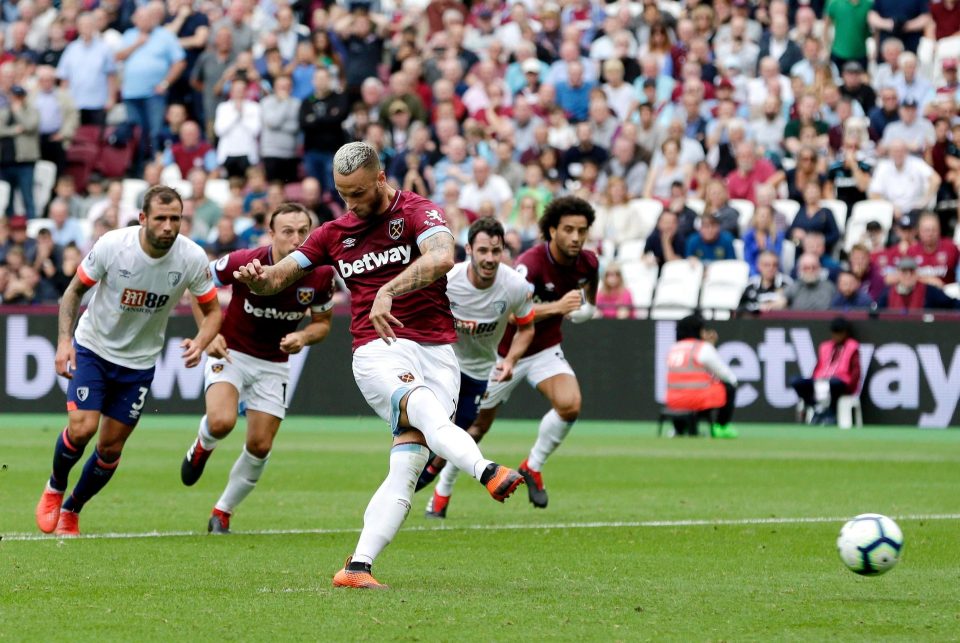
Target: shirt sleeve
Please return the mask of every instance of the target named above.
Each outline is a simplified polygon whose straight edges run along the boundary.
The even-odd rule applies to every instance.
[[[329,263],[329,256],[326,249],[325,237],[326,223],[319,228],[314,229],[303,244],[289,256],[294,259],[303,270],[310,270],[318,265]]]
[[[216,298],[217,292],[213,279],[213,273],[206,260],[206,256],[200,250],[202,258],[198,259],[193,277],[189,284],[189,290],[197,299],[199,303],[205,303]]]
[[[453,236],[447,224],[445,216],[441,208],[432,202],[424,200],[408,217],[409,221],[413,226],[416,237],[415,241],[418,246],[430,237],[438,233],[445,232]]]
[[[711,343],[703,342],[700,346],[699,354],[697,358],[701,365],[715,377],[721,381],[737,386],[738,382],[736,377],[728,366],[722,361],[716,348]]]
[[[318,281],[317,295],[310,307],[312,313],[322,313],[331,310],[334,305],[333,297],[336,291],[336,282],[334,278],[334,272],[332,267],[324,267],[322,270],[324,274]]]
[[[88,287],[91,287],[102,279],[106,272],[107,256],[110,252],[110,240],[102,238],[96,242],[94,246],[83,260],[77,270],[77,275],[81,282]]]

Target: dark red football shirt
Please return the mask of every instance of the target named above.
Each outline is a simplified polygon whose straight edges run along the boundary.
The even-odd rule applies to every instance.
[[[234,280],[233,271],[257,258],[264,266],[272,264],[272,246],[266,246],[253,249],[238,250],[222,257],[211,265],[216,285],[232,286],[233,294],[222,323],[221,332],[229,348],[257,358],[275,362],[288,362],[289,355],[280,350],[280,342],[284,336],[296,330],[302,320],[309,317],[310,311],[321,312],[331,309],[335,288],[334,273],[331,267],[324,267],[309,273],[282,291],[272,295],[258,295],[250,291],[247,285]]]
[[[442,209],[432,202],[415,194],[398,190],[386,212],[378,216],[362,219],[351,212],[314,230],[301,247],[291,255],[305,271],[316,265],[331,264],[344,280],[351,293],[351,328],[354,349],[379,338],[369,319],[372,304],[380,288],[399,274],[420,257],[419,244],[433,234],[450,233]],[[395,298],[391,312],[405,326],[393,328],[397,337],[425,344],[449,344],[456,341],[453,319],[446,293],[446,279],[445,275],[426,287]]]
[[[553,258],[549,249],[549,243],[545,242],[528,250],[519,256],[515,267],[533,286],[533,303],[545,303],[559,300],[569,291],[583,288],[591,283],[596,283],[598,276],[598,258],[592,251],[582,250],[576,262],[570,266],[558,264]],[[563,316],[553,315],[535,323],[535,336],[524,356],[529,356],[556,345],[562,341],[562,327]],[[498,352],[501,357],[507,355],[516,327],[510,324],[498,348]]]

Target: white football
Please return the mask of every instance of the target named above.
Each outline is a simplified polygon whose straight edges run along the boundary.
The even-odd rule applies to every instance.
[[[878,514],[861,514],[846,523],[841,530],[837,542],[838,551],[841,559],[848,568],[858,574],[865,575],[877,575],[885,573],[897,564],[903,547],[903,535],[898,525],[891,518]]]

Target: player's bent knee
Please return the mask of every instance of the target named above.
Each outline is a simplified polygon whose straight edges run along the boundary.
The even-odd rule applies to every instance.
[[[566,422],[573,422],[577,420],[579,416],[581,408],[581,399],[578,397],[560,404],[558,404],[555,410],[560,417]]]
[[[262,459],[267,457],[272,449],[272,438],[261,438],[263,439],[247,440],[246,447],[247,452],[255,457]]]
[[[84,445],[96,434],[99,424],[99,417],[95,415],[91,416],[71,417],[69,421],[68,432],[68,436],[73,443],[79,445]]]
[[[207,412],[207,423],[209,431],[214,437],[219,438],[224,437],[232,431],[236,424],[237,418],[236,414],[232,414],[228,412],[211,413]]]

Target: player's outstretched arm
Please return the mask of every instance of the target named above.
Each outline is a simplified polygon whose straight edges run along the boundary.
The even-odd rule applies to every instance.
[[[392,326],[403,327],[402,323],[391,314],[393,298],[426,287],[450,271],[455,264],[455,243],[452,234],[445,232],[438,232],[425,239],[419,246],[421,256],[393,279],[380,288],[372,305],[369,317],[378,335],[388,343],[396,339]]]
[[[214,298],[204,303],[197,303],[203,316],[197,335],[192,339],[184,339],[180,346],[185,350],[182,356],[186,367],[191,368],[197,366],[200,362],[203,352],[210,343],[218,334],[222,320],[222,314],[218,298]]]
[[[312,313],[311,321],[307,326],[300,330],[288,334],[281,340],[280,349],[287,354],[296,354],[305,346],[312,345],[324,340],[329,334],[332,322],[333,313],[332,309],[321,313]]]
[[[263,266],[257,258],[249,263],[241,266],[233,273],[235,279],[247,285],[253,293],[264,295],[270,295],[281,291],[301,278],[305,273],[295,259],[289,255],[273,266]]]
[[[76,367],[76,353],[73,344],[73,333],[78,317],[80,304],[84,295],[90,288],[80,280],[79,275],[75,274],[62,297],[58,315],[58,341],[55,359],[56,373],[71,380],[72,376],[70,371]]]

